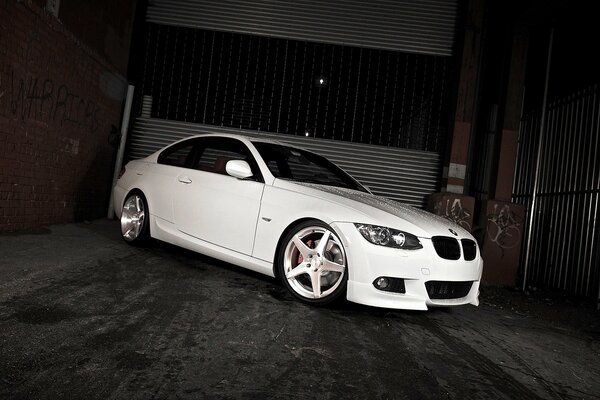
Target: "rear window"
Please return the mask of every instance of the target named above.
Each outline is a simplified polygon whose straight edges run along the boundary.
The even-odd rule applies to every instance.
[[[188,166],[191,161],[191,156],[194,145],[193,140],[186,140],[188,141],[181,142],[171,146],[164,150],[159,156],[157,160],[159,164],[162,164],[180,167],[184,167]]]

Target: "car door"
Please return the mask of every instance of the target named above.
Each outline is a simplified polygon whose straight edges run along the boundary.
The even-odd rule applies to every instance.
[[[177,178],[184,170],[190,166],[193,161],[194,150],[195,146],[195,139],[188,139],[175,144],[165,149],[159,156],[156,164],[151,165],[145,173],[149,178],[151,184],[146,190],[151,191],[148,193],[148,200],[151,204],[150,210],[153,215],[159,218],[172,223],[174,222],[173,215],[172,193],[178,182]]]
[[[244,254],[251,255],[254,242],[254,237],[264,186],[262,177],[254,159],[245,144],[238,139],[218,137],[197,138],[194,159],[190,169],[182,169],[178,176],[173,194],[173,211],[175,224],[181,232],[200,239]],[[238,179],[227,174],[225,167],[229,160],[246,160],[250,165],[254,174],[252,178]]]

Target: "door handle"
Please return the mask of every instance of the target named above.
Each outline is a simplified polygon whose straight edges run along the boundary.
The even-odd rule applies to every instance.
[[[189,178],[185,176],[182,176],[177,178],[179,182],[186,184],[188,184],[192,183],[192,180]]]

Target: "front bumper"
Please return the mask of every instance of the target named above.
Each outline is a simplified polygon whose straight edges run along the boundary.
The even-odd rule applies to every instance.
[[[461,253],[460,260],[447,260],[439,257],[430,239],[419,238],[424,248],[414,251],[394,249],[375,245],[368,242],[363,238],[353,224],[339,222],[331,224],[343,242],[347,256],[349,277],[347,295],[349,301],[372,306],[402,309],[427,310],[429,306],[454,306],[467,304],[478,305],[479,288],[483,265],[479,250],[475,259],[471,261],[465,261]],[[465,297],[445,299],[430,298],[425,283],[430,281],[455,282],[474,282]],[[380,277],[400,278],[404,280],[405,293],[387,292],[376,288],[372,283]]]

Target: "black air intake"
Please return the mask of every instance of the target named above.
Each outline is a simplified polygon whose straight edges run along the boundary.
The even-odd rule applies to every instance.
[[[440,281],[427,281],[425,285],[430,299],[457,299],[466,297],[471,289],[473,282],[471,281],[462,282]]]

